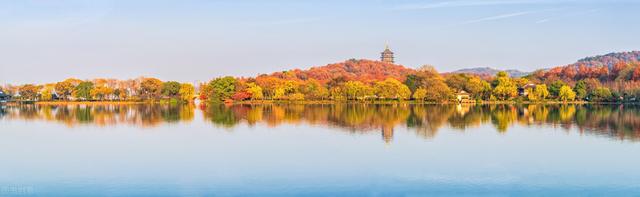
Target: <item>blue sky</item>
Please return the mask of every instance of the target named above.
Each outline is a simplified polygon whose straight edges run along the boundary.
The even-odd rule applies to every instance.
[[[142,76],[154,76],[163,80],[204,81],[222,75],[249,76],[295,68],[305,68],[337,62],[352,58],[377,59],[387,42],[397,55],[397,63],[414,68],[424,64],[431,64],[441,71],[450,71],[462,68],[487,66],[504,69],[532,70],[571,63],[582,57],[620,51],[640,50],[640,28],[637,24],[640,17],[640,2],[631,0],[458,0],[454,1],[382,0],[359,1],[355,0],[269,0],[154,1],[148,0],[35,0],[7,1],[0,1],[0,83],[55,82],[70,77],[85,79],[103,77],[124,79]]]

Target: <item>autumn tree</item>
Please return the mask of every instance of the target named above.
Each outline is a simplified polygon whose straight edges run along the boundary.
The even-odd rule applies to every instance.
[[[23,100],[33,101],[37,99],[38,97],[39,87],[35,85],[31,84],[27,84],[20,87],[19,90],[20,98]]]
[[[415,82],[418,87],[424,89],[426,92],[423,99],[429,101],[445,101],[449,100],[452,96],[452,92],[445,82],[445,79],[431,66],[422,66],[419,70],[415,75]],[[420,94],[419,97],[423,97]]]
[[[412,98],[416,100],[421,101],[425,100],[425,99],[427,95],[427,90],[423,88],[419,88],[415,90],[413,94]]]
[[[193,85],[186,83],[182,83],[184,84],[180,84],[179,94],[181,99],[188,102],[192,101],[195,95],[195,89]]]
[[[163,84],[161,80],[153,78],[144,78],[141,83],[140,86],[140,95],[145,99],[157,99],[161,95],[162,91]]]
[[[506,72],[502,71],[497,74],[497,77],[494,83],[496,84],[494,89],[493,90],[493,94],[497,99],[502,100],[507,100],[517,96],[518,92],[517,91],[517,87],[516,85]]]
[[[575,93],[570,86],[566,85],[565,85],[560,88],[558,96],[561,101],[572,101],[574,100],[576,95]]]
[[[536,86],[534,91],[533,93],[535,96],[537,100],[545,100],[549,95],[550,94],[546,85],[545,84],[541,84]]]
[[[329,97],[329,90],[322,84],[318,81],[314,79],[311,79],[304,82],[300,87],[300,92],[304,94],[307,98],[312,99],[323,100]]]
[[[64,81],[56,83],[55,87],[55,91],[58,96],[64,100],[67,100],[71,95],[75,88],[75,87],[71,81],[67,80]]]
[[[351,99],[353,100],[358,99],[362,99],[367,96],[370,96],[373,92],[372,88],[361,82],[357,81],[347,81],[343,86],[343,90],[346,95],[347,99]]]
[[[100,100],[104,100],[110,97],[110,95],[112,95],[114,91],[113,89],[103,85],[101,86],[97,86],[93,88],[90,92],[91,96],[96,99]]]
[[[409,99],[411,95],[411,92],[408,87],[397,80],[392,78],[388,78],[388,79],[376,83],[374,87],[375,92],[377,96],[383,99]]]
[[[260,100],[264,98],[263,93],[263,92],[262,88],[254,83],[248,83],[247,85],[246,92],[247,92],[251,95],[251,99],[254,100]]]

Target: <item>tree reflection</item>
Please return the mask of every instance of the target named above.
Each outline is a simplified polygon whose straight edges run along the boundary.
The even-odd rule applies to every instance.
[[[459,131],[464,131],[484,125],[492,125],[498,133],[506,133],[515,125],[530,127],[550,126],[562,128],[567,131],[574,130],[586,135],[604,136],[615,139],[635,141],[640,140],[640,105],[546,105],[542,104],[520,105],[449,105],[377,104],[360,104],[293,104],[219,105],[199,106],[204,120],[221,127],[232,128],[240,124],[245,124],[252,127],[261,124],[268,127],[274,127],[284,124],[304,124],[330,127],[342,131],[356,134],[371,133],[379,133],[385,142],[392,142],[396,128],[403,127],[422,138],[429,139],[436,137],[440,129],[444,127]],[[71,127],[86,124],[105,126],[124,124],[146,127],[152,127],[165,123],[188,122],[194,119],[196,108],[192,105],[141,105],[57,105],[49,106],[31,105],[1,106],[0,111],[0,118],[7,119],[40,120],[61,122]]]
[[[142,104],[138,105],[26,105],[8,106],[5,110],[5,118],[14,119],[31,120],[41,120],[61,122],[70,127],[81,125],[112,126],[120,124],[126,124],[147,127],[151,127],[156,126],[162,123],[168,123],[193,120],[194,114],[194,106],[190,105],[151,105]]]

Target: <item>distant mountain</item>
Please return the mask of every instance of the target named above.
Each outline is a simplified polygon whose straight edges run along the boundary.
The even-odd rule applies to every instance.
[[[500,70],[488,67],[479,67],[475,68],[470,68],[462,69],[451,72],[452,73],[459,73],[472,74],[482,76],[495,76],[498,72],[503,71],[507,72],[511,77],[521,77],[530,74],[530,72],[525,72],[518,70],[511,69],[507,70]]]
[[[624,62],[628,63],[629,62],[640,61],[640,51],[633,51],[629,52],[625,52],[611,53],[604,55],[589,57],[581,59],[577,62],[570,65],[577,66],[583,65],[589,67],[606,66],[612,68],[616,63],[620,62]]]

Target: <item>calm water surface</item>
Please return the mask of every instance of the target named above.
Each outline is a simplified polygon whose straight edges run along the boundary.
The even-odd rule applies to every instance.
[[[345,195],[360,196],[501,195],[607,195],[636,195],[640,193],[640,106],[630,105],[410,105],[406,104],[384,105],[252,105],[220,106],[116,105],[92,106],[69,105],[63,106],[2,106],[0,113],[0,196],[285,196],[289,195],[326,196]]]

